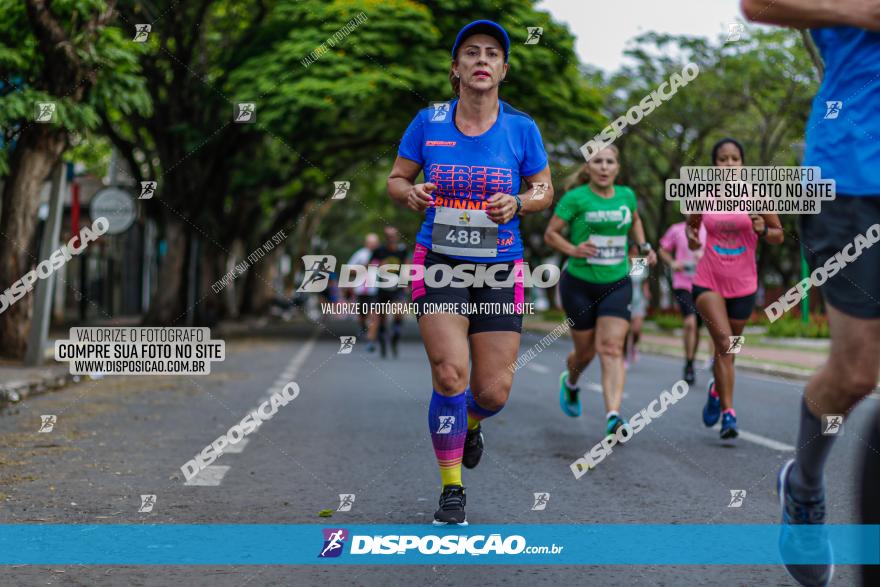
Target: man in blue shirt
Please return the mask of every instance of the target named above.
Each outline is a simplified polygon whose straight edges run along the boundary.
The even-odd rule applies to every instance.
[[[828,544],[796,544],[797,539],[789,524],[825,524],[824,466],[836,435],[830,428],[875,388],[880,374],[880,246],[873,246],[880,238],[880,0],[742,0],[743,11],[750,19],[785,26],[809,29],[825,63],[824,79],[815,97],[807,127],[804,165],[820,167],[822,177],[836,180],[836,200],[823,202],[821,214],[801,217],[801,238],[810,266],[824,269],[829,277],[822,287],[826,299],[832,345],[827,363],[815,373],[806,386],[802,404],[796,458],[783,465],[778,481],[783,527],[781,546],[784,555],[803,555],[806,549],[813,549],[815,565],[785,565],[791,575],[803,585],[827,585],[833,573]],[[880,524],[880,466],[877,455],[880,448],[880,416],[871,423],[863,480],[862,517],[865,524]],[[880,573],[877,566],[865,568],[864,584],[880,585]]]

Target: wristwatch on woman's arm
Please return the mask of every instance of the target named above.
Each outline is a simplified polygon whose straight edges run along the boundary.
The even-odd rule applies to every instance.
[[[652,246],[649,242],[645,242],[638,245],[639,252],[643,254],[646,254],[652,250]]]

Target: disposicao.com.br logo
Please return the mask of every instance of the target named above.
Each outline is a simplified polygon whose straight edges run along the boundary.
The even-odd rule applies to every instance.
[[[331,275],[335,277],[339,287],[350,288],[363,287],[396,289],[418,282],[423,282],[426,286],[435,288],[446,287],[460,288],[479,287],[510,287],[521,282],[524,287],[548,288],[554,286],[559,280],[562,271],[554,264],[542,264],[532,268],[526,262],[518,266],[512,263],[509,272],[505,264],[462,263],[454,266],[439,263],[426,267],[421,264],[380,264],[368,265],[342,264],[337,271],[336,257],[329,255],[304,255],[302,259],[305,269],[298,292],[313,293],[325,291],[330,283]]]
[[[349,555],[404,555],[408,554],[433,555],[465,555],[478,556],[483,555],[560,554],[565,546],[550,545],[528,546],[524,536],[515,534],[504,537],[499,533],[468,535],[436,535],[432,534],[420,535],[349,535],[347,530],[340,528],[324,528],[323,532],[324,538],[319,558],[339,557],[343,552],[346,541],[350,542]]]

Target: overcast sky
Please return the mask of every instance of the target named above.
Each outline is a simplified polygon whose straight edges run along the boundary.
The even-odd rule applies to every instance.
[[[721,33],[727,33],[729,23],[744,21],[738,0],[542,0],[537,7],[551,13],[556,21],[565,23],[577,38],[576,50],[582,62],[609,71],[616,70],[624,60],[623,52],[628,41],[639,34],[649,31],[714,37]]]

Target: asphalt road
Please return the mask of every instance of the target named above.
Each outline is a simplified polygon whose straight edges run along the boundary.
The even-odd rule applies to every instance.
[[[286,325],[269,334],[227,340],[227,359],[203,377],[110,377],[81,383],[58,393],[34,397],[0,415],[0,523],[246,523],[323,524],[318,511],[339,506],[339,494],[356,494],[351,512],[334,512],[332,524],[429,524],[439,495],[439,478],[425,422],[431,382],[423,348],[411,329],[398,359],[381,360],[358,343],[351,354],[339,354],[338,335],[354,334],[354,323],[332,323],[325,328]],[[720,523],[775,523],[779,516],[774,485],[779,465],[792,455],[802,383],[739,372],[735,405],[744,436],[732,443],[719,441],[717,430],[706,430],[699,419],[708,373],[700,370],[698,383],[687,396],[581,479],[575,480],[568,465],[602,438],[604,418],[596,363],[586,373],[584,415],[579,419],[566,418],[559,409],[556,382],[570,343],[564,336],[517,372],[510,404],[485,424],[486,452],[479,468],[465,473],[470,524]],[[277,566],[178,567],[68,566],[3,568],[2,585],[450,585],[794,585],[780,566],[545,566],[436,566],[281,567]],[[866,421],[878,407],[873,396],[854,412],[836,446],[826,475],[831,523],[857,523],[855,492]],[[289,380],[298,383],[301,394],[245,440],[240,450],[220,457],[199,485],[186,484],[179,467]],[[679,361],[645,355],[628,373],[623,412],[627,417],[643,408],[680,378]],[[842,566],[835,575],[835,585],[855,585],[857,570]],[[59,416],[52,433],[38,433],[41,413]],[[152,513],[138,513],[141,493],[158,496]],[[531,511],[535,491],[551,494],[545,511]],[[742,507],[729,508],[731,489],[747,490]],[[541,333],[523,336],[522,351],[541,340]],[[717,544],[718,549],[737,549],[737,544]]]

